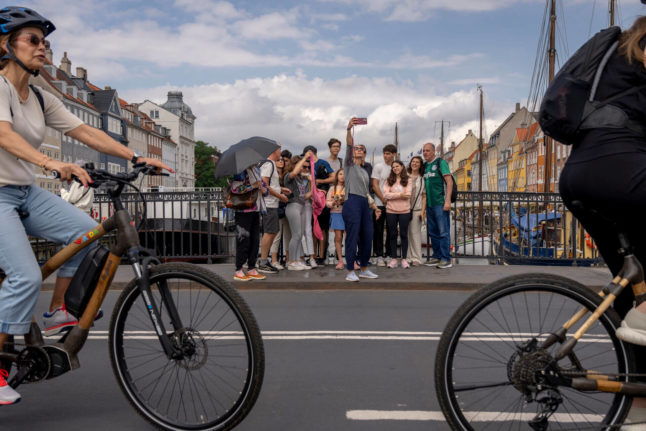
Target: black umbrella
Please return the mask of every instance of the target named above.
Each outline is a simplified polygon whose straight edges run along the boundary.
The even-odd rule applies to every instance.
[[[253,137],[241,141],[231,147],[222,153],[216,166],[214,173],[216,178],[219,178],[240,173],[250,166],[265,161],[270,154],[281,146],[275,141],[262,137]]]

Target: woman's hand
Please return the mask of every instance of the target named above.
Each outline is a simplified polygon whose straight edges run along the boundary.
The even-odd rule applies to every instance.
[[[310,199],[312,196],[312,191],[307,192],[304,196],[305,198],[306,199]]]
[[[172,173],[175,173],[175,171],[165,164],[163,163],[159,160],[154,158],[140,157],[138,158],[137,159],[137,163],[145,163],[146,165],[155,167],[157,170],[157,172],[161,172],[162,169],[166,170]]]
[[[358,124],[358,119],[356,117],[352,117],[349,122],[347,128],[348,131],[357,124]]]
[[[292,191],[288,188],[284,187],[281,187],[281,193],[282,193],[287,196],[291,195],[292,193]]]
[[[87,172],[77,164],[73,163],[69,163],[53,160],[48,160],[43,166],[46,170],[55,171],[59,174],[59,179],[62,181],[66,181],[69,185],[73,179],[73,175],[77,177],[86,188],[89,184],[93,182]]]

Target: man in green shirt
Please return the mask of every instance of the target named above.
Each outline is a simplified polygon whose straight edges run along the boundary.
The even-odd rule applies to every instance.
[[[452,183],[452,177],[447,161],[437,157],[434,145],[430,143],[426,143],[423,148],[423,156],[426,162],[424,177],[427,201],[427,231],[430,238],[433,251],[433,257],[427,265],[445,269],[452,267],[450,252],[450,218]]]

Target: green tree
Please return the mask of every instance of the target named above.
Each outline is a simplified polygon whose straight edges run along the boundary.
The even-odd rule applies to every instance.
[[[220,179],[216,181],[214,177],[214,169],[215,165],[214,160],[214,156],[219,156],[219,152],[216,147],[211,146],[207,143],[202,141],[197,141],[195,147],[195,163],[196,187],[221,187],[225,185],[225,179]]]

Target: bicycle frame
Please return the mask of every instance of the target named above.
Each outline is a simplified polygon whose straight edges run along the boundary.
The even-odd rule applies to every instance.
[[[102,304],[123,256],[127,256],[134,270],[137,282],[154,327],[164,350],[169,358],[177,359],[183,356],[182,351],[172,345],[160,317],[159,309],[152,299],[148,276],[148,264],[158,261],[140,246],[138,235],[128,212],[124,207],[119,197],[124,186],[120,185],[115,189],[109,191],[116,212],[95,228],[87,232],[52,256],[41,268],[42,278],[44,280],[76,254],[110,232],[117,230],[117,242],[111,249],[107,259],[101,271],[97,285],[78,323],[55,344],[45,345],[40,329],[33,319],[29,333],[25,335],[25,344],[29,347],[42,347],[52,359],[52,369],[47,378],[53,378],[66,372],[81,367],[77,355],[84,345],[96,315]],[[161,296],[171,318],[174,331],[184,327],[165,283],[160,283],[159,288]],[[0,351],[0,360],[16,361],[19,353]],[[24,377],[18,373],[11,382],[12,386],[19,384]]]
[[[632,254],[624,254],[624,264],[619,274],[597,294],[604,298],[602,302],[570,338],[566,340],[566,335],[569,330],[591,311],[584,307],[564,323],[561,329],[547,337],[540,348],[546,349],[557,342],[563,343],[555,355],[553,362],[563,359],[567,356],[571,358],[574,363],[578,362],[573,352],[575,346],[588,330],[608,309],[626,286],[631,285],[638,305],[646,300],[646,285],[642,266],[636,257]],[[646,383],[632,383],[613,380],[612,376],[605,375],[588,370],[587,377],[568,378],[553,372],[549,369],[543,371],[547,381],[554,384],[569,386],[582,391],[596,391],[618,393],[635,396],[646,397]],[[627,246],[622,250],[628,250]]]

